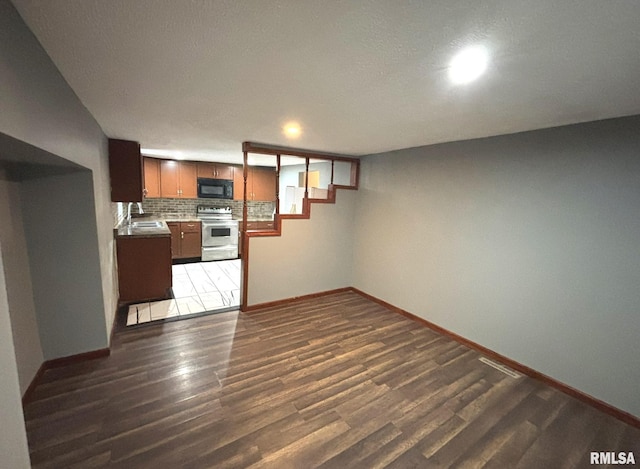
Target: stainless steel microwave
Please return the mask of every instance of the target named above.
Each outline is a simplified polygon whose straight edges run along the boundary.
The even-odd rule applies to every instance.
[[[198,198],[233,199],[233,181],[231,180],[206,178],[197,178],[197,194]]]

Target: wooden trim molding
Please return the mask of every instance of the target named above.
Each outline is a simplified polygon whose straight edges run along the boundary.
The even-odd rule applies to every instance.
[[[293,297],[285,299],[262,303],[254,305],[248,306],[242,312],[252,312],[263,309],[268,308],[274,307],[278,307],[292,303],[298,301],[309,299],[317,298],[333,294],[345,292],[354,290],[352,287],[345,287],[326,291]]]
[[[107,357],[110,355],[110,348],[104,348],[91,351],[73,355],[54,359],[45,361],[46,369],[56,368],[90,360]]]
[[[242,145],[243,152],[273,155],[277,155],[296,156],[304,158],[323,159],[329,159],[339,161],[348,161],[359,160],[355,157],[350,157],[346,155],[310,150],[290,147],[264,144],[260,143],[245,141]]]
[[[46,371],[53,368],[61,367],[94,359],[106,357],[110,355],[110,348],[104,348],[96,350],[69,356],[59,358],[45,361],[42,363],[22,397],[22,403],[23,407],[32,401],[33,391]]]
[[[523,374],[540,381],[605,413],[612,416],[625,423],[640,429],[640,418],[631,414],[570,386],[483,346],[424,319],[351,286],[350,290],[396,313],[400,314],[458,342],[487,356]]]

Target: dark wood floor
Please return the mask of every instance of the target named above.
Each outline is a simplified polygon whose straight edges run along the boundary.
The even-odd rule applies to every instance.
[[[640,457],[640,431],[528,377],[514,379],[479,361],[480,354],[359,296],[351,291],[248,314],[231,312],[116,332],[111,357],[46,371],[25,411],[33,467],[209,468],[242,467],[296,468],[392,467],[558,468],[589,467],[590,451],[633,451]]]

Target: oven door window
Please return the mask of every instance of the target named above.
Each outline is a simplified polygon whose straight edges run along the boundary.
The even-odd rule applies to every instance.
[[[212,237],[227,237],[231,236],[231,228],[225,227],[217,227],[213,228],[209,228],[209,236]]]

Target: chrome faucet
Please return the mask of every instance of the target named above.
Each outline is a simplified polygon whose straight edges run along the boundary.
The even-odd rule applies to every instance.
[[[131,221],[131,210],[133,202],[129,202],[128,205],[127,215],[126,219],[127,223],[130,223]],[[142,203],[141,202],[137,202],[138,212],[140,214],[144,214],[144,211],[142,207]]]

